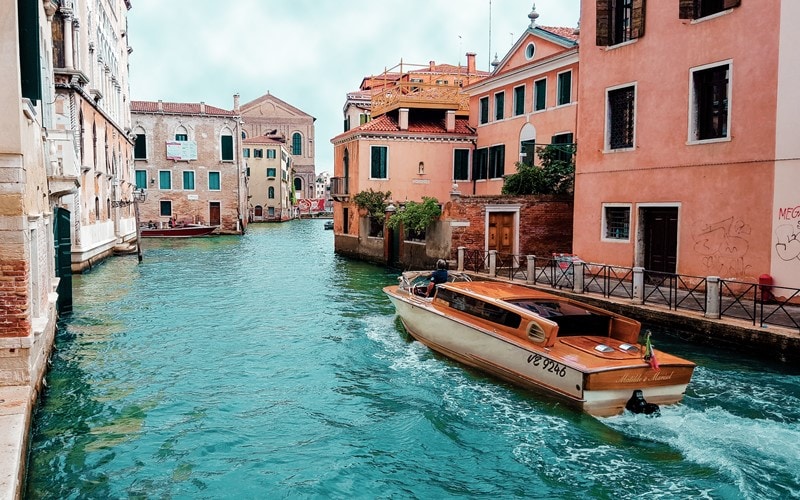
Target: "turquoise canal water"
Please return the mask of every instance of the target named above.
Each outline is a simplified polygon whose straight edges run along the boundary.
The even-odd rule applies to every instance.
[[[655,346],[693,359],[699,366],[684,403],[663,409],[661,418],[627,415],[598,420],[464,368],[431,352],[405,335],[380,287],[397,282],[394,272],[334,256],[332,231],[324,231],[321,219],[252,228],[243,238],[221,237],[180,241],[146,241],[143,263],[132,257],[115,258],[75,279],[75,311],[60,330],[46,391],[34,421],[27,486],[27,498],[522,498],[783,498],[800,496],[800,376],[795,369],[748,360],[730,353],[685,346],[668,332],[654,331]]]

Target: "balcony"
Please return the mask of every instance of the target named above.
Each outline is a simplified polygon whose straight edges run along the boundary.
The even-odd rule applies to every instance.
[[[341,202],[345,202],[349,200],[350,195],[349,188],[349,179],[345,177],[331,177],[331,182],[330,186],[331,196],[333,200]]]
[[[48,148],[48,158],[47,173],[49,182],[50,196],[58,197],[77,192],[80,185],[80,163],[74,148],[74,134],[72,130],[50,130],[47,138]]]

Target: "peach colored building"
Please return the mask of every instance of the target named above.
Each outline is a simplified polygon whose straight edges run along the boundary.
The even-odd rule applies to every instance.
[[[574,252],[587,261],[699,276],[716,276],[752,281],[764,272],[773,275],[778,285],[800,286],[799,204],[800,159],[800,101],[795,90],[800,70],[796,55],[800,3],[775,0],[683,0],[679,2],[584,0],[581,7],[581,77],[578,93],[577,165],[575,195]]]
[[[401,64],[399,72],[387,71],[384,75],[367,78],[361,87],[379,86],[382,92],[371,92],[370,119],[355,127],[348,128],[348,108],[345,106],[345,132],[331,140],[334,146],[334,174],[331,185],[331,195],[334,201],[335,248],[339,251],[354,249],[371,237],[377,237],[380,232],[361,225],[357,208],[351,201],[351,196],[366,190],[391,192],[391,201],[399,206],[408,201],[420,202],[425,195],[444,202],[454,189],[455,172],[469,168],[470,152],[477,137],[468,123],[469,99],[459,91],[463,86],[484,77],[485,73],[474,70],[474,55],[468,54],[468,67],[430,64],[422,69],[415,65]]]
[[[285,141],[281,136],[262,135],[243,140],[243,156],[245,160],[249,188],[248,211],[250,220],[254,222],[272,221],[281,222],[293,218],[293,212],[291,200],[292,188],[290,181],[293,176],[291,156],[286,146]]]
[[[536,163],[535,152],[537,147],[552,144],[573,144],[576,130],[577,110],[578,56],[577,35],[573,28],[540,27],[535,23],[539,15],[534,9],[527,15],[531,23],[501,61],[496,61],[491,76],[464,88],[470,99],[470,126],[477,131],[477,144],[471,152],[471,167],[456,173],[454,180],[463,194],[482,195],[499,195],[503,186],[505,175],[516,173],[517,162]],[[488,237],[485,250],[497,250],[503,253],[520,253],[520,205],[503,204],[486,206],[486,223]]]

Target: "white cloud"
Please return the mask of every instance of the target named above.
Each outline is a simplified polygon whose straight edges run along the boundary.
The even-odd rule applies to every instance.
[[[478,68],[487,70],[495,52],[501,58],[526,28],[532,2],[528,0],[491,0],[491,54],[489,32],[490,0],[406,0],[402,2],[382,0],[297,0],[290,2],[271,0],[136,0],[129,14],[129,37],[134,51],[130,59],[131,99],[206,103],[228,109],[232,108],[232,94],[239,92],[244,103],[269,92],[316,117],[316,170],[332,172],[332,146],[328,141],[342,131],[342,109],[346,93],[357,88],[364,76],[376,74],[399,63],[426,64],[432,60],[438,63],[465,64],[465,52],[476,52]],[[536,5],[540,26],[576,26],[580,0],[537,0]]]

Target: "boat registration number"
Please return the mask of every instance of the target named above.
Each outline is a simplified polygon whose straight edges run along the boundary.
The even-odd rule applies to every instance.
[[[543,356],[539,354],[530,354],[527,359],[528,363],[541,368],[544,371],[550,372],[562,378],[566,376],[566,366]]]

